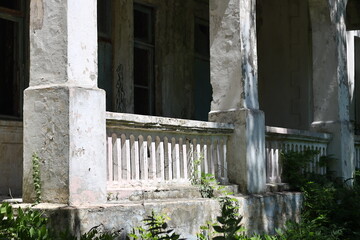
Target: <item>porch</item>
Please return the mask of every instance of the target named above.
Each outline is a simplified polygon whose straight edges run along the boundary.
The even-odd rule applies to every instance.
[[[200,178],[202,174],[212,174],[222,186],[231,185],[233,191],[238,192],[238,185],[230,184],[235,182],[228,179],[228,168],[232,166],[228,164],[229,153],[229,139],[233,137],[235,128],[234,124],[199,121],[129,114],[107,112],[107,182],[108,200],[114,201],[134,198],[133,196],[145,192],[178,190],[182,188],[189,190],[195,178]],[[326,167],[319,167],[320,157],[328,154],[328,146],[332,138],[331,134],[267,126],[266,133],[265,159],[267,191],[282,191],[288,189],[283,187],[286,183],[282,181],[281,152],[294,151],[300,152],[308,149],[320,151],[305,171],[321,174],[326,174]],[[356,148],[358,153],[360,148]]]

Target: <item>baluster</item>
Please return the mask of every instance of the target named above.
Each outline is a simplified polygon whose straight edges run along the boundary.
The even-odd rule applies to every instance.
[[[164,137],[164,156],[165,158],[164,165],[165,179],[168,180],[172,179],[171,170],[171,141],[170,144],[167,137]]]
[[[139,175],[140,179],[145,180],[149,179],[148,178],[148,149],[147,142],[141,134],[138,138],[139,146]]]
[[[212,139],[210,144],[211,144],[210,150],[211,154],[211,162],[210,167],[211,165],[211,169],[210,173],[214,175],[216,179],[218,179],[217,168],[217,148],[218,138],[214,139]]]
[[[183,175],[184,173],[183,177],[184,179],[188,179],[189,178],[188,173],[188,155],[189,147],[188,149],[189,143],[189,139],[188,141],[186,137],[183,140],[182,148],[183,160],[182,158],[183,166]]]
[[[189,177],[191,180],[195,180],[193,179],[195,176],[194,172],[195,168],[194,162],[195,160],[195,151],[194,145],[196,142],[196,140],[194,139],[192,140],[187,140],[187,157],[188,155],[187,161],[188,165],[188,171]]]
[[[179,177],[179,165],[178,167],[179,159],[179,146],[177,143],[175,137],[171,138],[171,157],[172,161],[170,166],[170,170],[172,173],[172,179],[178,179]]]
[[[131,153],[131,165],[132,175],[132,179],[139,180],[139,144],[138,139],[133,136],[135,135],[130,135]]]
[[[221,139],[220,137],[217,141],[217,143],[215,147],[215,152],[216,156],[215,161],[215,174],[217,179],[221,179],[222,176],[221,171],[222,167],[221,160],[221,154],[220,156],[221,150]]]
[[[149,171],[149,178],[151,179],[155,179],[156,177],[156,162],[157,164],[156,155],[157,157],[156,150],[156,146],[155,142],[156,140],[151,137],[153,136],[148,136],[148,145],[150,149],[149,151],[150,153]]]
[[[224,173],[223,177],[223,181],[224,183],[228,183],[228,176],[227,159],[227,142],[228,144],[227,140],[229,139],[225,138],[224,137],[223,144],[223,170],[224,168],[223,173]]]
[[[201,144],[200,139],[197,139],[196,146],[196,157],[195,161],[199,163],[197,166],[197,171],[199,180],[201,177],[201,167],[203,160],[203,156],[201,156]]]
[[[117,161],[117,177],[116,179],[117,181],[121,181],[122,177],[122,166],[121,149],[121,137],[117,138],[116,139]]]
[[[180,137],[178,141],[179,151],[179,166],[180,174],[178,178],[182,178],[183,180],[184,176],[184,169],[186,165],[184,165],[183,156],[183,138]]]
[[[164,147],[164,143],[165,142],[161,141],[160,137],[157,136],[156,138],[157,150],[157,177],[161,179],[161,180],[165,180],[165,156]]]
[[[207,144],[206,139],[202,139],[201,143],[203,159],[202,162],[202,172],[206,174],[208,173],[208,157]]]
[[[265,146],[265,152],[266,156],[265,154],[266,163],[265,161],[266,165],[266,180],[268,184],[270,181],[270,170],[271,172],[270,167],[270,159],[271,161],[270,152],[269,145],[270,145],[268,141],[266,141],[265,144],[266,148]]]
[[[126,178],[127,180],[131,180],[132,178],[132,174],[131,157],[131,150],[130,139],[123,135],[124,145],[125,143],[125,149],[123,151],[124,157],[125,155],[126,167]]]
[[[213,153],[212,155],[213,146],[212,142],[213,140],[214,139],[210,138],[209,139],[208,138],[206,142],[207,144],[207,158],[208,158],[207,162],[208,166],[207,164],[207,169],[208,173],[212,174],[213,175],[214,175],[213,166]]]
[[[113,170],[112,172],[113,166],[113,152],[112,137],[108,137],[107,145],[108,147],[108,152],[107,163],[108,167],[107,176],[108,181],[112,182],[113,180]]]

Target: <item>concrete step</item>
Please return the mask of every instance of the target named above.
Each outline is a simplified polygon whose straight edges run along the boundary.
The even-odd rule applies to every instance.
[[[147,200],[166,199],[173,199],[196,198],[202,198],[200,191],[199,186],[182,186],[182,187],[144,188],[125,188],[114,190],[108,190],[108,202],[114,202],[126,200],[133,201]],[[224,194],[224,191],[234,194],[239,193],[239,189],[238,185],[232,184],[227,185],[219,185],[214,188],[221,188],[213,193],[216,197]]]

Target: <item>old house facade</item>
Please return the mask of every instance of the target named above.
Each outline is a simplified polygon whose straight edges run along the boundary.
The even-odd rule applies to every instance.
[[[331,154],[336,158],[327,169],[318,167],[316,158],[309,169],[315,172],[333,171],[336,176],[346,179],[351,177],[356,167],[360,167],[360,143],[357,136],[360,124],[360,60],[360,4],[350,0],[111,0],[68,0],[64,1],[42,0],[5,0],[0,3],[0,25],[4,32],[0,39],[0,51],[4,57],[0,60],[0,195],[22,196],[24,202],[33,202],[35,194],[32,179],[32,154],[37,153],[41,160],[42,196],[44,202],[76,206],[99,205],[136,198],[138,193],[152,192],[163,189],[188,188],[196,170],[214,174],[221,183],[238,185],[241,193],[263,194],[273,187],[282,184],[279,151],[288,149],[301,150],[307,148],[318,149],[322,155]],[[287,195],[298,208],[298,194]]]

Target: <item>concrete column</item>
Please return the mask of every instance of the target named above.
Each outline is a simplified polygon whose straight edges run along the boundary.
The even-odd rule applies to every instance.
[[[24,160],[23,201],[28,202],[33,202],[35,197],[32,173],[32,154],[36,152],[41,160],[40,168],[42,201],[52,203],[63,203],[72,205],[101,203],[106,201],[106,151],[105,95],[104,91],[97,88],[97,0],[91,0],[33,0],[30,7],[30,86],[24,91]]]
[[[257,193],[265,191],[266,187],[265,158],[265,131],[264,116],[263,112],[259,110],[258,97],[257,75],[256,14],[256,0],[210,0],[210,22],[211,82],[213,89],[213,99],[209,116],[210,121],[233,123],[235,126],[235,132],[230,140],[228,152],[228,166],[229,180],[234,183],[239,184],[242,192],[249,193]]]
[[[335,176],[345,179],[352,177],[354,169],[354,148],[353,129],[349,120],[349,91],[347,69],[346,30],[345,22],[346,6],[347,1],[341,0],[310,0],[309,4],[312,29],[312,39],[313,45],[312,49],[313,59],[313,86],[314,118],[312,125],[313,129],[320,131],[328,132],[333,134],[333,138],[328,149],[330,153],[337,159],[330,163],[330,170],[335,171]]]

